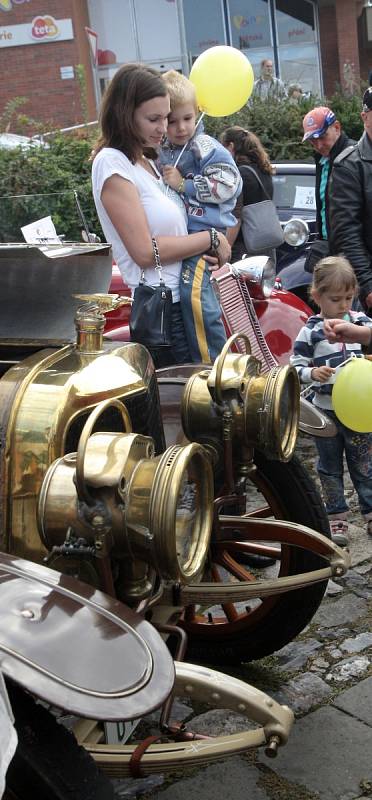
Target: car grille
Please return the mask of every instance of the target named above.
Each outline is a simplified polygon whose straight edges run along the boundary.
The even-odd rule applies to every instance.
[[[241,332],[247,335],[250,341],[252,354],[262,362],[262,372],[267,372],[278,364],[267,344],[262,332],[247,285],[244,281],[230,272],[228,267],[224,275],[222,269],[217,279],[218,288],[222,310],[222,315],[231,334]],[[245,352],[244,342],[238,339],[236,343],[239,352]]]

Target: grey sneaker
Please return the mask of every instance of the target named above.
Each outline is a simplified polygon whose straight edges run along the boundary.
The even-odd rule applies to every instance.
[[[348,531],[348,524],[345,520],[339,519],[330,519],[331,538],[333,542],[337,545],[341,547],[345,547],[349,545],[349,540],[347,535]]]

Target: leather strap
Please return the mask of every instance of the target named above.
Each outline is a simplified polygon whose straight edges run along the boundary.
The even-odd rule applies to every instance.
[[[132,754],[129,763],[129,769],[130,773],[133,778],[141,778],[145,777],[142,770],[141,765],[141,759],[144,754],[149,747],[154,743],[161,740],[161,736],[150,736],[140,742]]]
[[[255,170],[250,166],[246,164],[241,164],[243,165],[239,165],[239,170],[243,169],[248,169],[256,178],[262,189],[264,194],[268,200],[272,200],[272,199],[267,192],[261,180]]]

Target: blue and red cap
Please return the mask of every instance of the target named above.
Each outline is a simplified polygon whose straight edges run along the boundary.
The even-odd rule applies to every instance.
[[[308,112],[303,119],[303,123],[304,135],[302,141],[303,142],[313,138],[317,139],[324,135],[329,127],[336,122],[336,116],[332,110],[327,107],[319,106]]]

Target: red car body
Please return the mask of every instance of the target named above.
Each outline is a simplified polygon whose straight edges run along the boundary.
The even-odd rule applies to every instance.
[[[238,279],[232,274],[228,264],[214,273],[219,292],[225,327],[228,336],[239,331],[245,332],[252,339],[252,334],[256,338],[263,334],[266,344],[276,362],[282,365],[287,364],[292,351],[295,338],[311,313],[311,309],[299,298],[286,290],[274,288],[269,297],[258,297],[256,287],[248,280]],[[105,334],[108,338],[123,341],[130,341],[129,328],[130,305],[125,305],[106,315],[107,320]],[[110,292],[122,296],[130,296],[130,291],[123,281],[118,267],[114,264]]]

